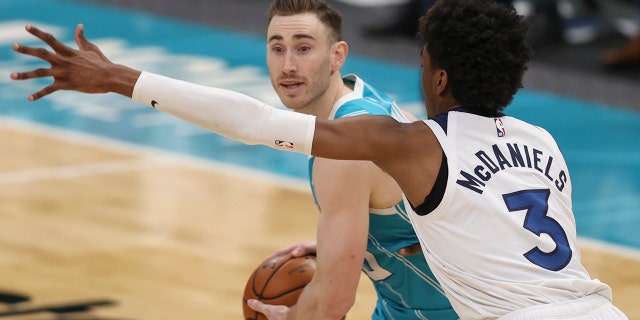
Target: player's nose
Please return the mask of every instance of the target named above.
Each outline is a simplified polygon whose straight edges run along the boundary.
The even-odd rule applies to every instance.
[[[285,53],[283,70],[286,73],[293,73],[297,72],[297,66],[295,56],[293,53],[289,52]]]

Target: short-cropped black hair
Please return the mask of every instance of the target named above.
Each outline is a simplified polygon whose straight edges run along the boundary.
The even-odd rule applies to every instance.
[[[529,27],[521,15],[520,17],[513,8],[499,4],[492,0],[438,0],[420,20],[418,37],[430,56],[432,67],[443,69],[447,72],[453,96],[462,107],[481,115],[494,116],[511,103],[515,94],[522,86],[522,80],[531,56],[531,50],[525,38]]]

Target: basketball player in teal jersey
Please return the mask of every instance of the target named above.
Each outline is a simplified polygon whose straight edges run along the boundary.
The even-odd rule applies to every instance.
[[[297,306],[290,311],[293,319],[341,319],[353,305],[361,271],[363,269],[373,282],[378,296],[377,306],[373,313],[373,319],[412,319],[453,320],[458,318],[426,263],[402,202],[402,193],[395,181],[372,163],[361,161],[338,161],[312,157],[310,164],[313,189],[320,211],[316,244],[305,249],[317,252],[317,268],[313,280],[304,290]],[[274,0],[268,11],[267,52],[267,64],[273,86],[285,106],[297,112],[328,118],[373,114],[392,116],[399,121],[408,121],[391,99],[356,76],[341,78],[340,69],[348,55],[348,46],[341,38],[341,14],[321,0]],[[270,319],[277,319],[285,313],[277,315],[270,314]]]
[[[361,161],[339,161],[312,157],[309,162],[312,190],[320,211],[316,243],[297,254],[317,251],[317,269],[313,279],[303,292],[297,306],[290,312],[294,319],[341,319],[353,304],[361,269],[370,277],[377,292],[378,300],[372,319],[458,319],[423,257],[416,237],[402,203],[402,193],[395,181],[372,163]],[[268,10],[269,23],[267,33],[267,63],[272,83],[284,105],[295,111],[329,119],[369,114],[392,116],[399,121],[409,121],[392,100],[353,74],[341,79],[340,70],[348,54],[348,46],[341,38],[341,19],[339,13],[327,5],[325,1],[291,0],[275,0]],[[284,315],[268,314],[270,319],[278,319]]]
[[[372,281],[378,296],[377,304],[371,319],[458,319],[425,261],[402,200],[402,196],[396,183],[386,174],[370,162],[354,161],[337,161],[312,156],[309,160],[309,169],[312,192],[321,213],[319,225],[318,240],[327,235],[336,236],[335,243],[325,242],[345,249],[348,248],[348,239],[361,239],[368,235],[363,270]],[[390,116],[401,122],[407,122],[411,116],[403,114],[391,99],[366,83],[355,75],[349,75],[343,78],[344,84],[354,90],[339,99],[329,112],[328,120],[367,114]],[[300,243],[276,253],[281,254],[293,251],[296,256],[316,252],[315,242],[310,243]],[[329,214],[347,214],[352,223],[348,223],[343,219],[339,219],[341,226],[331,226]],[[321,233],[322,228],[334,228],[338,230],[346,228],[342,235],[336,231]],[[343,268],[338,260],[335,267]],[[340,251],[335,248],[328,248],[333,251]],[[352,203],[351,208],[345,203]]]
[[[423,257],[420,246],[410,223],[397,184],[371,162],[338,161],[314,157],[309,159],[309,169],[312,192],[320,210],[324,215],[323,204],[327,205],[330,213],[333,207],[341,208],[345,207],[344,202],[352,202],[354,197],[363,199],[355,203],[354,208],[343,213],[353,215],[354,223],[368,225],[368,237],[363,270],[372,281],[379,298],[372,319],[458,319]],[[354,91],[341,99],[331,111],[328,119],[335,119],[366,114],[391,116],[398,121],[407,122],[410,115],[405,116],[387,96],[370,86],[354,75],[349,75],[343,79],[346,85],[352,87]],[[299,256],[315,251],[314,243],[308,244],[302,243],[277,253],[293,251]],[[352,236],[356,235],[355,230],[351,229]],[[367,212],[363,211],[368,201]]]
[[[73,50],[31,26],[26,29],[55,49],[56,54],[15,44],[14,50],[51,62],[52,68],[10,74],[13,80],[53,76],[54,83],[29,96],[29,100],[35,100],[53,92],[66,89],[90,93],[115,92],[213,131],[249,144],[264,144],[274,148],[334,159],[370,160],[394,178],[403,191],[405,207],[429,265],[461,319],[537,320],[546,319],[623,320],[628,318],[612,303],[612,292],[609,286],[591,277],[581,262],[571,201],[571,181],[562,153],[551,135],[543,129],[502,113],[520,87],[530,54],[525,38],[527,26],[515,11],[488,0],[439,0],[420,21],[420,36],[422,44],[422,84],[428,120],[405,123],[388,116],[364,115],[327,121],[327,117],[279,110],[254,99],[234,92],[196,85],[114,64],[82,36],[82,26],[76,30],[76,42],[81,50]],[[249,306],[276,319],[292,319],[283,307],[263,305],[252,299]],[[291,81],[282,84],[288,90],[295,90],[306,83]]]

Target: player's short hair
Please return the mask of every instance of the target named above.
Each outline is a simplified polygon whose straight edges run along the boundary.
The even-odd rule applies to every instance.
[[[319,20],[329,28],[330,32],[328,36],[330,43],[334,43],[342,40],[342,16],[340,12],[329,6],[325,0],[273,0],[267,12],[269,24],[274,16],[288,16],[306,13],[315,13]]]
[[[515,94],[522,86],[522,80],[532,53],[526,39],[528,25],[520,15],[511,7],[499,4],[492,0],[438,0],[424,16],[420,18],[418,37],[429,55],[432,67],[442,69],[447,72],[453,96],[459,104],[472,112],[482,115],[494,116],[511,103]]]

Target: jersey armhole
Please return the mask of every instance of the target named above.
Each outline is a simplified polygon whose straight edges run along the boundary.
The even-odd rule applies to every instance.
[[[412,207],[414,211],[417,215],[424,216],[436,209],[443,199],[446,188],[448,177],[448,172],[447,157],[443,151],[441,165],[435,182],[430,194],[425,197],[425,201],[417,207]]]

